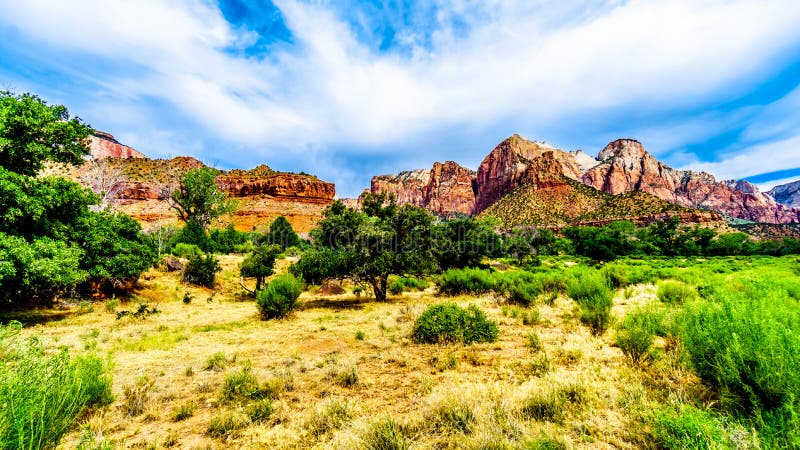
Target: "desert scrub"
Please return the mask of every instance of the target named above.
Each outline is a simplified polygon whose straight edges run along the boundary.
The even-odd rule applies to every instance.
[[[456,343],[469,344],[475,342],[496,342],[499,332],[496,323],[486,318],[485,314],[474,304],[465,309],[453,303],[442,303],[428,306],[424,312],[418,317],[414,325],[412,335],[413,340],[418,343]]]
[[[437,284],[439,292],[447,295],[476,294],[484,294],[492,291],[495,287],[495,275],[490,271],[474,268],[467,268],[463,269],[450,269],[443,272],[437,279]]]
[[[216,438],[224,438],[235,435],[237,433],[242,429],[248,427],[251,423],[250,419],[242,413],[238,412],[226,412],[211,419],[206,431],[207,435]]]
[[[216,279],[216,274],[222,270],[216,258],[210,254],[190,257],[183,271],[182,278],[184,282],[206,287],[213,287]]]
[[[665,311],[652,307],[639,307],[629,312],[617,326],[617,331],[615,339],[615,344],[622,350],[624,355],[634,364],[639,364],[647,360],[652,356],[651,349],[655,335],[659,334],[663,335],[664,329]]]
[[[378,420],[372,423],[360,434],[359,439],[360,448],[364,450],[407,450],[411,445],[406,429],[390,417]]]
[[[716,301],[699,300],[686,305],[677,320],[678,335],[689,354],[693,366],[700,378],[718,392],[724,408],[742,413],[751,419],[768,447],[800,447],[800,399],[797,394],[800,390],[800,307],[795,300],[788,298],[783,291],[771,290],[766,287],[754,295],[746,290],[742,293],[734,286],[727,290],[722,289]]]
[[[266,319],[281,318],[285,316],[294,309],[298,298],[302,292],[303,286],[302,282],[296,278],[291,274],[285,274],[277,277],[272,280],[263,291],[258,292],[256,302],[262,318]]]
[[[579,304],[581,310],[580,321],[589,326],[593,334],[600,335],[606,330],[611,323],[611,309],[613,305],[613,293],[609,287],[604,276],[598,272],[588,271],[579,271],[567,285],[567,294]]]
[[[23,339],[19,333],[22,327],[17,321],[5,326],[0,325],[0,406],[0,448],[54,448],[83,411],[91,406],[109,404],[113,399],[111,395],[111,382],[107,363],[92,355],[71,357],[66,350],[48,355],[38,339]]]
[[[667,280],[658,284],[657,296],[660,301],[670,304],[681,304],[697,297],[697,291],[684,283],[678,281]]]
[[[429,282],[415,278],[407,277],[396,277],[390,281],[387,290],[394,295],[398,295],[405,291],[420,291],[426,289]]]
[[[312,436],[318,439],[332,431],[339,429],[353,417],[354,413],[352,407],[344,400],[333,399],[315,409],[305,423],[305,427]]]
[[[220,395],[221,400],[226,401],[233,401],[239,399],[255,399],[267,397],[277,397],[277,393],[270,389],[262,389],[257,377],[252,372],[251,366],[247,364],[240,370],[235,370],[228,373],[225,378]]]

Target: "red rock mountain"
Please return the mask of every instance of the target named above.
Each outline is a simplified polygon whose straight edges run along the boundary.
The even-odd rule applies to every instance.
[[[617,195],[632,192],[643,192],[679,206],[716,211],[735,218],[768,223],[800,223],[800,210],[783,206],[748,182],[719,182],[709,173],[676,170],[659,161],[644,149],[641,143],[632,139],[620,139],[609,143],[595,159],[579,150],[571,152],[562,151],[542,142],[530,141],[514,134],[499,144],[485,157],[471,181],[474,192],[474,206],[470,209],[466,178],[469,170],[450,162],[446,163],[451,180],[457,170],[459,183],[436,183],[435,179],[442,176],[440,172],[422,170],[405,172],[395,176],[373,177],[370,192],[393,192],[401,203],[410,203],[427,208],[438,213],[454,211],[457,204],[458,211],[479,214],[521,185],[542,183],[537,178],[542,163],[533,163],[547,154],[547,167],[555,167],[561,175],[607,193]],[[436,203],[432,203],[427,188],[430,184],[437,186]]]
[[[128,146],[119,143],[112,134],[96,131],[90,138],[90,150],[93,157],[98,159],[107,158],[145,158],[144,154]]]
[[[117,179],[113,187],[115,194],[112,204],[114,208],[139,220],[145,229],[178,222],[177,216],[165,200],[170,189],[175,187],[180,176],[189,170],[207,166],[193,157],[177,157],[170,159],[149,159],[139,152],[118,142],[110,134],[98,133],[91,138],[90,149],[95,160],[78,167],[53,167],[49,170],[85,184],[91,184],[91,178],[101,171],[104,175],[113,174]],[[277,216],[285,216],[297,232],[309,232],[322,217],[322,210],[335,199],[335,185],[310,175],[276,172],[263,164],[251,170],[220,171],[216,183],[238,202],[238,210],[230,217],[223,217],[213,226],[227,226],[230,222],[239,230],[266,229]]]
[[[424,207],[438,214],[446,215],[458,213],[463,214],[470,214],[474,208],[475,194],[473,187],[475,172],[451,161],[443,163],[436,162],[431,170],[418,170],[402,172],[396,175],[373,176],[370,189],[373,194],[383,192],[393,194],[399,204],[411,204]]]

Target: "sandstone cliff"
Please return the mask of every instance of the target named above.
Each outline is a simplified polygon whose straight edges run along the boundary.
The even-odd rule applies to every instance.
[[[777,186],[776,186],[768,192],[777,202],[785,206],[795,208],[800,208],[800,180],[794,182]]]
[[[735,218],[758,222],[775,223],[793,223],[800,222],[800,211],[788,208],[775,202],[770,196],[760,192],[756,187],[746,181],[718,182],[710,173],[676,170],[660,162],[647,152],[637,140],[621,139],[608,144],[599,154],[597,158],[601,163],[585,172],[581,179],[586,184],[609,193],[616,194],[633,191],[647,192],[672,203],[687,207],[713,210]]]
[[[94,160],[77,167],[51,166],[47,171],[61,175],[90,186],[92,177],[114,177],[112,207],[139,220],[145,229],[178,222],[177,214],[169,206],[166,199],[170,190],[176,186],[178,180],[186,171],[207,166],[195,158],[182,156],[169,159],[149,159],[139,152],[116,141],[110,134],[98,133],[92,137],[90,147]],[[220,188],[227,190],[229,195],[238,202],[238,210],[230,217],[224,217],[211,226],[223,227],[231,223],[239,230],[266,229],[277,216],[285,216],[297,231],[303,233],[312,230],[321,218],[323,209],[334,201],[335,186],[310,175],[276,172],[264,164],[250,170],[219,171],[216,181]]]
[[[448,161],[444,163],[435,162],[431,170],[418,170],[402,172],[396,175],[385,175],[373,177],[370,189],[372,193],[388,193],[394,195],[399,204],[411,204],[426,208],[440,215],[461,214],[470,214],[474,208],[475,196],[473,188],[475,172],[463,167],[452,161]]]
[[[93,157],[98,159],[107,158],[145,158],[144,154],[128,146],[119,143],[112,134],[96,131],[90,138],[90,152]]]
[[[541,184],[541,180],[537,180],[537,171],[542,169],[541,163],[531,164],[547,154],[547,164],[563,176],[604,192],[616,195],[633,192],[643,192],[682,207],[716,211],[735,218],[768,223],[800,223],[800,211],[781,205],[746,181],[718,181],[709,173],[676,170],[659,161],[644,149],[641,143],[632,139],[620,139],[610,143],[594,158],[580,150],[569,152],[562,151],[542,142],[530,141],[518,135],[513,135],[499,144],[485,157],[471,180],[474,201],[468,188],[467,175],[471,171],[451,162],[445,163],[441,169],[409,171],[395,176],[373,177],[370,192],[393,192],[400,203],[409,203],[427,208],[438,213],[457,212],[479,214],[519,186]],[[441,183],[437,180],[448,178],[457,182]],[[430,188],[436,187],[434,196]]]

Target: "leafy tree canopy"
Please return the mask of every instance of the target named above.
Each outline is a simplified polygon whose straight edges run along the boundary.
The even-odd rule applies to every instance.
[[[79,164],[88,153],[88,138],[93,130],[76,117],[70,117],[67,108],[61,105],[51,106],[35,95],[27,94],[16,95],[3,90],[0,94],[0,166],[10,171],[23,175],[32,176],[42,169],[46,160],[72,164]]]
[[[179,181],[179,186],[170,196],[169,201],[171,207],[177,211],[181,220],[185,222],[195,221],[205,230],[213,219],[234,212],[236,208],[236,203],[227,197],[227,193],[218,187],[215,180],[218,172],[211,168],[205,167],[186,172]]]

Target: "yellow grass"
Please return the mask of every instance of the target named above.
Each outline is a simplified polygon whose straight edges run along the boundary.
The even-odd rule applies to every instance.
[[[98,303],[90,313],[77,314],[78,307],[25,330],[29,335],[42,335],[48,345],[70,347],[73,352],[92,351],[112,357],[115,403],[104,409],[90,413],[62,444],[62,448],[75,448],[81,440],[113,442],[116,448],[358,448],[368,427],[378,419],[392,417],[408,433],[414,448],[520,448],[527,440],[546,436],[562,442],[569,448],[640,448],[639,432],[633,424],[635,415],[651,402],[644,386],[651,378],[646,371],[677,371],[669,367],[632,368],[613,344],[613,329],[596,338],[576,320],[574,302],[560,297],[552,306],[539,305],[540,322],[525,326],[520,318],[502,314],[503,305],[491,296],[452,298],[461,305],[476,304],[500,325],[500,338],[496,343],[461,346],[418,345],[409,340],[413,321],[429,303],[443,301],[431,291],[399,295],[384,303],[348,294],[326,298],[304,292],[298,309],[283,320],[261,321],[253,301],[243,301],[236,274],[237,256],[222,257],[222,283],[214,290],[181,285],[178,275],[151,270],[143,277],[135,299],[120,304],[118,309],[134,309],[139,299],[155,304],[161,312],[142,319],[118,318]],[[261,384],[277,394],[270,420],[251,424],[245,413],[252,399],[223,400],[219,394],[227,375],[248,366]],[[562,417],[556,421],[532,420],[523,408],[529,398],[568,391],[580,386],[580,399],[565,403]],[[621,314],[626,307],[654,299],[654,288],[639,285],[633,297],[625,300],[621,291],[616,296],[615,314]],[[213,437],[206,433],[212,420],[227,416],[242,422],[224,438]],[[130,418],[126,406],[137,389],[146,391],[143,412]],[[530,363],[545,356],[550,361],[549,370],[532,375]],[[224,355],[225,367],[220,370],[203,369],[214,354]],[[541,350],[532,350],[528,336],[533,330],[538,334]],[[357,383],[342,382],[342,373],[350,371],[357,375]],[[692,379],[677,379],[675,385],[692,385]],[[194,299],[187,305],[181,301],[187,291]],[[363,331],[363,340],[356,338],[356,331]]]

